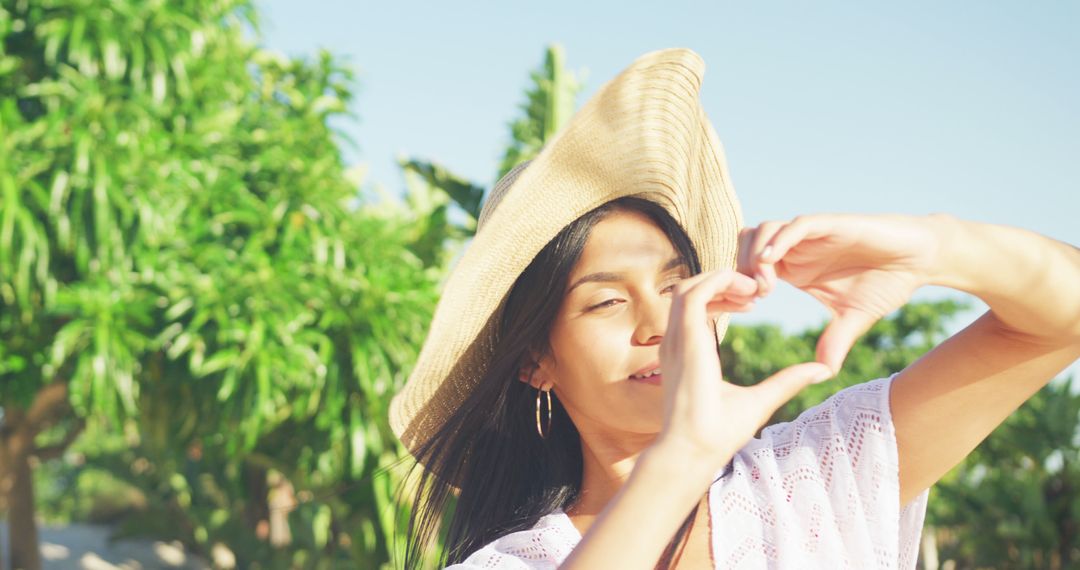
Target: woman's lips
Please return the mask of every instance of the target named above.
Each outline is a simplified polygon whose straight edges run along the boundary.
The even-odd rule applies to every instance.
[[[644,383],[658,385],[662,384],[662,373],[651,376],[643,378],[639,378],[631,377],[629,378],[631,381]]]

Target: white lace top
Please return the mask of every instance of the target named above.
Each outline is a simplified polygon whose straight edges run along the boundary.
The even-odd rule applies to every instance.
[[[718,569],[914,569],[927,503],[928,489],[902,508],[899,502],[898,459],[895,434],[889,407],[889,386],[896,374],[843,389],[789,422],[771,425],[736,454],[708,490],[712,536],[712,554]],[[456,570],[498,569],[502,570],[555,569],[582,538],[565,513],[558,511],[541,518],[534,528],[502,536],[470,555],[464,562],[447,567]]]

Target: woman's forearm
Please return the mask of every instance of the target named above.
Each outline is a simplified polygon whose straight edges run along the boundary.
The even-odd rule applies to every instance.
[[[1058,344],[1080,341],[1080,249],[1021,228],[962,220],[946,215],[936,215],[929,218],[940,238],[941,249],[929,276],[930,284],[940,285],[971,293],[987,303],[998,320],[1012,330],[1034,338]]]
[[[580,542],[560,567],[562,569],[592,569],[599,568],[642,569],[651,570],[666,546],[694,506],[704,495],[716,472],[709,463],[689,457],[687,453],[661,445],[655,445],[642,452],[629,478],[591,525]]]

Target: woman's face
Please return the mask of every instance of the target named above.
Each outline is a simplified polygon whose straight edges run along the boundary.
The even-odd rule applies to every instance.
[[[541,359],[533,383],[551,386],[582,434],[596,430],[609,435],[654,434],[661,430],[663,415],[663,387],[658,384],[630,379],[630,375],[644,368],[657,368],[659,361],[659,347],[667,326],[673,287],[680,280],[689,276],[689,267],[662,231],[646,215],[632,211],[614,211],[594,226],[582,253],[568,279],[563,299],[550,336],[551,355]]]

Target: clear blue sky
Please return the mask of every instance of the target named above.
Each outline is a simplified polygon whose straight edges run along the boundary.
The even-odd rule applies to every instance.
[[[747,224],[815,212],[946,212],[969,219],[1020,226],[1080,245],[1080,182],[1080,3],[1061,0],[1032,3],[979,1],[878,3],[860,2],[579,2],[383,2],[274,0],[259,3],[265,46],[293,56],[313,55],[320,46],[345,57],[357,72],[356,123],[347,127],[361,147],[346,157],[370,165],[369,180],[397,193],[405,186],[393,157],[399,154],[434,160],[479,183],[492,185],[510,121],[518,115],[529,72],[538,66],[549,42],[562,43],[569,68],[586,72],[580,103],[640,54],[665,47],[691,47],[707,64],[701,100],[722,140]],[[810,297],[785,285],[742,322],[772,321],[791,331],[820,322],[828,313]],[[928,288],[916,298],[947,296],[946,289]]]

